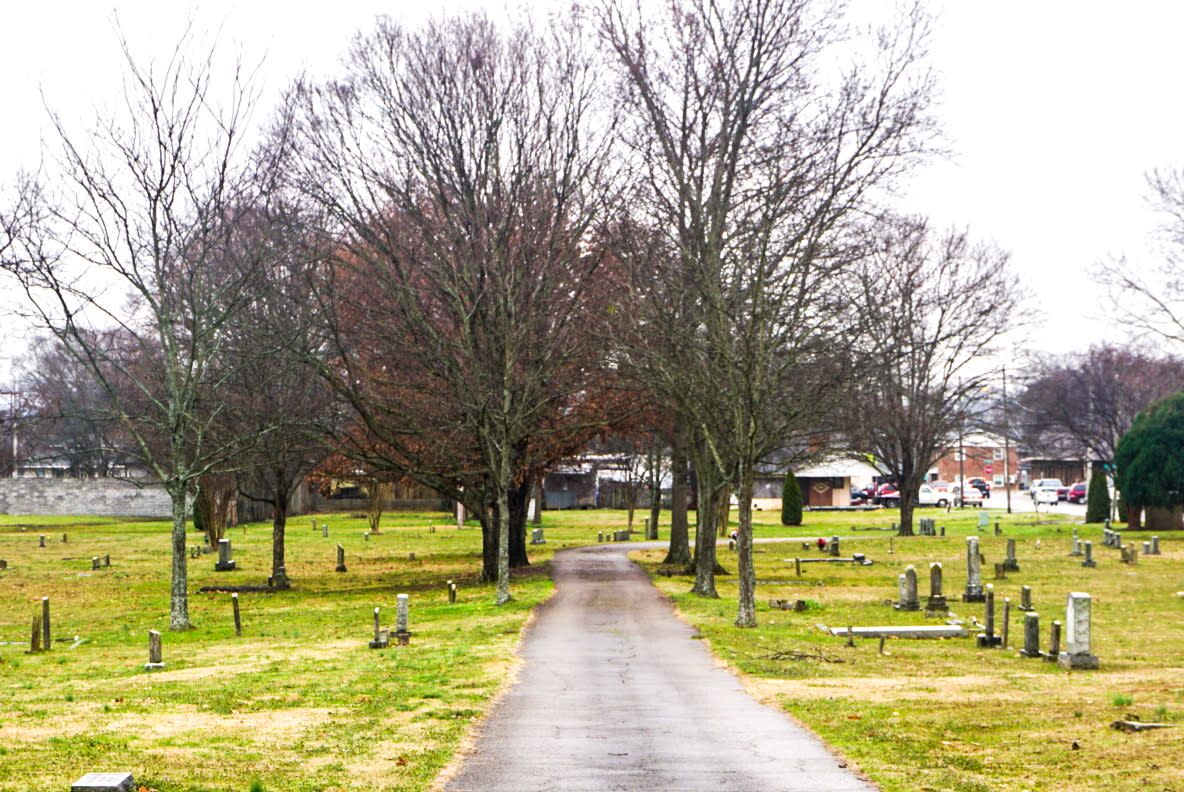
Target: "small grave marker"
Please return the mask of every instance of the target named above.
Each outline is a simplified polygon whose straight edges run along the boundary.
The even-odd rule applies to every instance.
[[[939,562],[930,563],[930,594],[926,602],[925,611],[925,616],[939,616],[948,614],[949,610],[947,601],[943,594],[942,566]]]
[[[405,646],[409,644],[410,633],[408,630],[408,613],[409,595],[405,594],[398,594],[397,601],[396,636],[399,646]]]
[[[42,597],[42,623],[43,645],[44,650],[48,651],[52,649],[51,636],[50,607],[49,597]]]
[[[218,544],[219,558],[215,565],[215,571],[232,571],[236,569],[236,562],[231,559],[231,541],[227,538],[221,538]]]
[[[337,563],[335,571],[341,573],[346,572],[347,568],[345,562],[345,552],[342,545],[338,544],[336,547],[337,559]]]
[[[916,571],[913,565],[907,565],[905,573],[900,576],[901,580],[901,592],[900,601],[897,607],[898,610],[907,611],[913,611],[920,610],[917,585],[917,580]]]
[[[1050,628],[1050,632],[1049,651],[1042,656],[1045,661],[1054,663],[1058,662],[1061,644],[1061,638],[1062,626],[1061,622],[1054,620]]]
[[[1013,538],[1008,538],[1006,544],[1006,557],[1003,563],[1003,567],[1005,571],[1014,572],[1019,572],[1020,570],[1016,556],[1016,540]]]
[[[1097,566],[1092,556],[1092,542],[1087,540],[1084,543],[1085,558],[1082,562],[1082,567],[1092,568]]]
[[[1031,598],[1031,590],[1030,586],[1025,585],[1021,587],[1021,602],[1018,608],[1022,611],[1028,612],[1033,610]]]
[[[233,611],[233,616],[236,636],[241,637],[242,633],[239,598],[237,593],[232,593],[231,595]]]
[[[389,645],[389,630],[380,627],[380,607],[375,607],[373,611],[374,634],[374,638],[369,644],[369,648],[376,649],[387,648]]]
[[[987,584],[985,592],[985,607],[984,632],[979,634],[976,639],[977,646],[981,648],[994,648],[1000,646],[1001,640],[995,633],[995,594],[993,585]]]
[[[45,535],[40,535],[40,542],[39,547],[43,548],[46,547],[46,539]]]
[[[531,545],[538,545],[545,544],[544,533],[543,528],[533,528],[531,535]],[[648,518],[646,518],[646,529],[648,533]]]
[[[981,556],[979,552],[979,542],[978,537],[972,536],[967,538],[967,580],[965,592],[963,596],[963,602],[984,602],[986,598],[983,590],[981,576]]]
[[[1159,555],[1161,554],[1159,546],[1159,536],[1151,536],[1151,549],[1144,554],[1153,555]]]
[[[1035,658],[1042,657],[1039,646],[1040,641],[1039,636],[1039,615],[1034,611],[1030,611],[1024,614],[1024,647],[1020,652],[1020,656],[1028,658]]]
[[[159,670],[164,668],[166,664],[162,661],[162,635],[159,631],[153,630],[149,630],[149,661],[145,666],[145,670],[150,672],[155,670]]]

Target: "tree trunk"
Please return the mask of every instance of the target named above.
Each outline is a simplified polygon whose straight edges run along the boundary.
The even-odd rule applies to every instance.
[[[286,521],[288,509],[288,487],[282,484],[275,489],[273,507],[274,511],[273,522],[272,549],[272,583],[274,588],[281,590],[286,590],[290,588],[290,582],[287,577],[285,566],[285,543]]]
[[[727,538],[730,521],[730,504],[732,488],[729,486],[724,488],[722,496],[719,500],[718,514],[717,519],[717,538]]]
[[[494,518],[497,530],[497,587],[495,604],[500,606],[512,600],[510,589],[510,528],[508,494],[509,477],[508,473],[500,478],[501,485],[498,489],[497,507],[494,511]]]
[[[676,427],[673,438],[671,458],[672,472],[672,493],[670,538],[668,552],[663,564],[682,567],[690,569],[692,565],[692,558],[689,548],[689,536],[687,506],[688,480],[687,453],[685,431],[680,427]]]
[[[170,630],[179,631],[193,629],[189,617],[187,590],[186,494],[185,487],[178,485],[171,485],[168,491],[171,501],[172,529],[171,533],[172,547],[170,603]]]
[[[738,571],[738,609],[735,623],[737,627],[756,627],[755,606],[755,572],[753,562],[752,504],[754,489],[754,469],[749,465],[745,465],[742,471],[738,495],[738,526],[736,544]]]
[[[906,487],[901,487],[899,491],[900,505],[900,526],[897,536],[914,536],[913,521],[915,506],[915,498],[914,491]]]
[[[649,483],[650,507],[650,517],[646,537],[647,541],[656,541],[659,537],[658,527],[661,508],[661,473],[658,460],[660,455],[655,454],[651,456],[651,471]]]
[[[712,487],[712,476],[698,469],[699,489],[694,563],[695,571],[695,580],[691,592],[711,599],[719,597],[714,584],[716,569],[716,544],[715,527],[716,518],[720,511],[719,499],[726,491],[726,487],[720,485]]]
[[[510,569],[530,567],[530,562],[527,554],[526,529],[531,490],[534,485],[529,480],[518,486],[511,486],[508,495],[510,525],[509,530],[510,543],[509,556]]]
[[[533,516],[533,524],[541,527],[543,523],[542,514],[544,498],[544,474],[540,473],[534,479],[532,492],[536,505],[535,512]]]
[[[1139,530],[1141,527],[1141,517],[1142,507],[1132,504],[1128,501],[1126,505],[1127,530]]]

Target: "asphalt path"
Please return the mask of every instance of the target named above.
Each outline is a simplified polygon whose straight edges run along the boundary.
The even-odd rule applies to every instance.
[[[625,555],[640,544],[582,547],[557,553],[552,564],[557,591],[539,610],[520,647],[524,664],[517,679],[484,723],[473,747],[444,789],[448,792],[599,792],[606,789],[636,792],[846,792],[873,792],[877,788],[853,774],[816,738],[778,711],[760,705],[745,692],[735,677],[718,666],[691,627],[676,618],[670,603]]]

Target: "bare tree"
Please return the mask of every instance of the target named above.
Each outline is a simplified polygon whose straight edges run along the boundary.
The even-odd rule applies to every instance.
[[[853,385],[849,404],[848,433],[854,447],[873,454],[896,480],[900,491],[901,535],[912,535],[915,498],[928,470],[951,445],[970,413],[980,403],[979,395],[994,374],[990,355],[1001,338],[1019,325],[1018,294],[1002,252],[988,245],[973,245],[962,231],[936,236],[920,219],[884,222],[871,232],[858,291],[851,295],[854,306],[865,319],[861,347],[869,361]]]
[[[1119,439],[1129,430],[1136,416],[1152,404],[1184,388],[1184,359],[1151,354],[1138,346],[1103,345],[1085,351],[1039,362],[1018,399],[1022,437],[1029,448],[1050,456],[1057,455],[1108,462],[1113,460]]]
[[[837,247],[840,229],[857,213],[870,210],[873,194],[916,161],[930,143],[930,77],[920,64],[926,20],[916,9],[866,43],[874,58],[837,75],[832,68],[848,33],[840,28],[839,4],[801,0],[673,0],[656,17],[607,1],[599,13],[599,26],[621,76],[620,103],[627,118],[624,157],[638,167],[638,206],[670,255],[638,266],[631,302],[644,317],[646,343],[631,345],[628,356],[654,392],[662,394],[684,416],[699,490],[695,593],[714,597],[716,519],[732,486],[740,503],[738,626],[755,624],[751,534],[751,506],[756,464],[814,421],[832,380],[825,363],[834,335],[847,320],[831,286],[847,262]]]
[[[241,450],[246,439],[217,431],[228,398],[227,379],[238,361],[228,354],[230,320],[247,305],[256,275],[254,255],[242,256],[237,217],[251,202],[252,183],[240,146],[254,97],[237,65],[224,86],[216,79],[213,47],[193,53],[194,37],[187,32],[164,65],[138,63],[124,40],[125,82],[122,108],[86,132],[71,131],[60,118],[53,118],[61,145],[60,172],[45,176],[54,197],[30,238],[30,254],[17,271],[31,304],[45,327],[101,385],[111,402],[111,414],[129,438],[140,460],[164,486],[172,502],[172,566],[169,629],[180,630],[191,627],[187,600],[186,501],[200,477],[216,469]]]
[[[337,356],[324,371],[365,431],[345,450],[371,466],[410,476],[462,502],[484,522],[486,546],[497,547],[497,603],[510,600],[510,491],[533,475],[529,452],[542,436],[571,431],[558,417],[574,409],[597,375],[595,335],[586,331],[600,257],[584,248],[592,224],[604,208],[603,160],[595,142],[605,132],[591,115],[596,76],[569,26],[537,32],[522,26],[503,32],[483,16],[436,21],[413,33],[385,19],[354,43],[344,82],[298,90],[302,187],[338,224],[340,251],[333,282],[324,284],[336,324],[328,338]]]

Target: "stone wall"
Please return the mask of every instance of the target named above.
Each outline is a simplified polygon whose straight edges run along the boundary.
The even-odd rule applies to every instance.
[[[171,513],[170,499],[160,485],[148,485],[140,487],[128,482],[116,479],[0,478],[0,514],[17,515],[76,515],[122,517],[146,517],[168,519]]]

